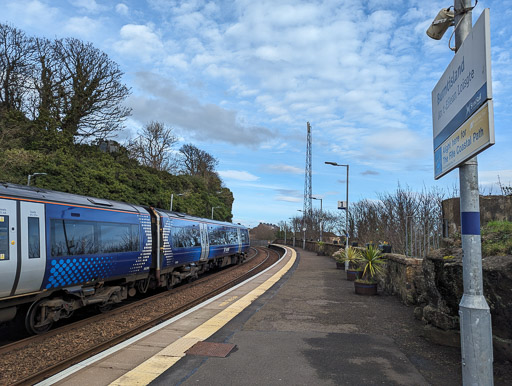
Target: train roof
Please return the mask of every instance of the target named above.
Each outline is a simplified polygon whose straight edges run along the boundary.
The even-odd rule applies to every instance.
[[[240,224],[227,222],[210,219],[193,216],[184,213],[166,210],[164,209],[155,208],[158,212],[167,214],[170,217],[176,219],[182,219],[192,221],[197,221],[205,223],[221,225],[234,227],[241,228],[248,228]]]
[[[0,197],[15,198],[48,202],[63,203],[73,205],[88,206],[86,207],[107,209],[117,211],[124,211],[148,214],[144,206],[132,204],[106,199],[63,192],[50,190],[44,188],[33,186],[19,185],[10,183],[0,182]],[[178,212],[173,212],[163,209],[155,208],[158,212],[167,214],[171,218],[181,219],[204,222],[213,224],[224,225],[242,228],[247,228],[240,224],[236,224],[197,217]]]
[[[1,182],[0,185],[0,197],[17,198],[49,202],[61,203],[113,210],[141,213],[146,211],[144,207],[107,199],[103,199],[87,196],[68,193],[50,190],[40,187],[19,185]]]

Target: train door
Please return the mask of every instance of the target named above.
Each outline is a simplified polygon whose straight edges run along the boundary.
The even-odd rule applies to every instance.
[[[208,259],[209,253],[208,231],[208,229],[207,224],[203,223],[200,223],[201,244],[201,255],[200,259],[201,261],[205,261]]]
[[[0,199],[0,297],[10,296],[14,286],[16,275],[18,261],[17,260],[18,253],[17,248],[17,209],[15,200]]]
[[[21,268],[18,282],[15,293],[20,294],[32,292],[40,290],[45,271],[46,263],[45,232],[45,208],[44,204],[21,201],[20,204],[20,223],[21,243],[20,247],[21,251]]]
[[[239,228],[237,228],[237,235],[238,249],[238,253],[241,253],[242,251],[242,246],[241,229]]]

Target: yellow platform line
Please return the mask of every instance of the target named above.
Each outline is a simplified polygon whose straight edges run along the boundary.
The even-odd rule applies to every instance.
[[[260,296],[263,294],[285,275],[293,265],[296,259],[296,252],[292,249],[286,249],[292,253],[289,261],[277,273],[253,290],[201,325],[168,346],[141,364],[117,379],[109,385],[114,386],[137,385],[147,385],[185,356],[186,351],[198,342],[206,340],[241,312]]]

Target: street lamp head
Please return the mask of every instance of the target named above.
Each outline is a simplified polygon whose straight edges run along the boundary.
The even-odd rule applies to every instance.
[[[46,175],[48,174],[44,172],[35,172],[37,173],[30,174],[28,175],[27,186],[30,186],[31,178],[34,177]]]
[[[454,19],[455,15],[454,11],[450,10],[451,6],[450,8],[441,9],[437,15],[432,23],[427,30],[426,33],[429,37],[436,40],[440,40],[443,36],[446,31],[449,27],[454,25]]]
[[[326,161],[325,164],[336,166],[337,166],[339,165],[335,162]]]

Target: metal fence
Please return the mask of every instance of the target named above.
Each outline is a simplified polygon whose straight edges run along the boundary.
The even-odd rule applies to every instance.
[[[272,240],[253,240],[251,239],[250,241],[250,245],[253,247],[266,247],[274,241]]]

